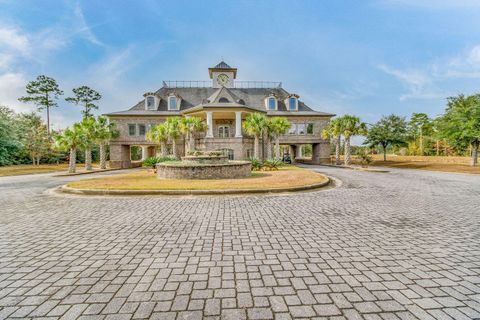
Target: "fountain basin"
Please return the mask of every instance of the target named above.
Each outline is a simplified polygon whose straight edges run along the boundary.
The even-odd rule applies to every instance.
[[[227,161],[225,156],[225,163],[204,163],[185,160],[181,162],[165,163],[160,163],[156,165],[157,171],[157,178],[162,179],[176,180],[195,179],[232,179],[249,177],[251,174],[251,163],[248,161]],[[221,159],[213,159],[215,161]]]

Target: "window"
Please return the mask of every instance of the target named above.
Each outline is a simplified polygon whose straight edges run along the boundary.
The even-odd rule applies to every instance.
[[[291,126],[288,131],[288,134],[291,135],[292,135],[296,134],[297,130],[296,128],[296,124],[291,124]]]
[[[296,110],[297,108],[296,104],[297,100],[296,98],[292,97],[290,98],[289,99],[289,110],[292,111]]]
[[[138,127],[138,135],[143,136],[145,135],[146,131],[146,125],[144,124],[139,124]]]
[[[134,124],[128,124],[128,132],[129,136],[135,136],[136,134],[136,125]]]
[[[276,99],[274,97],[270,97],[269,99],[268,97],[268,110],[276,110]]]
[[[297,124],[297,128],[299,136],[300,135],[304,135],[305,133],[305,124],[303,123],[299,124]]]
[[[234,151],[231,149],[221,149],[219,150],[223,152],[225,156],[227,156],[229,160],[233,160],[234,158]]]
[[[314,125],[313,123],[309,123],[308,122],[307,127],[306,133],[310,135],[314,133],[313,130],[314,132]]]
[[[247,149],[247,153],[246,154],[247,158],[253,158],[253,149]]]
[[[177,97],[175,96],[170,96],[168,100],[168,109],[171,110],[178,110],[177,103]]]
[[[147,96],[146,101],[147,110],[154,110],[155,108],[155,98],[152,96]]]
[[[218,130],[219,134],[218,134],[220,138],[228,138],[229,136],[229,126],[219,126]]]
[[[219,99],[219,103],[228,103],[229,101],[227,98],[223,97]]]

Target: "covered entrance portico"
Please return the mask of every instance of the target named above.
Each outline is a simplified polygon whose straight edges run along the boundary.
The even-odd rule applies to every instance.
[[[248,151],[253,149],[253,139],[244,135],[242,128],[242,124],[249,113],[258,112],[258,110],[249,108],[242,105],[229,103],[215,105],[209,104],[196,107],[188,110],[182,114],[186,117],[194,116],[204,120],[207,125],[207,132],[197,135],[195,144],[197,149],[210,150],[228,150],[228,154],[229,158],[236,160],[244,159],[248,157]]]

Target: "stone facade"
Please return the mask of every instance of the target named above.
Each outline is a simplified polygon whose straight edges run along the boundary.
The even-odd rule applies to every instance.
[[[289,93],[277,83],[273,85],[256,82],[251,86],[244,88],[245,84],[235,81],[237,70],[223,62],[208,70],[212,81],[212,86],[202,87],[195,82],[188,83],[180,82],[164,82],[164,86],[156,92],[147,92],[142,100],[129,110],[111,113],[107,115],[116,126],[120,133],[119,137],[110,142],[110,166],[115,167],[127,168],[133,165],[131,148],[135,145],[142,148],[141,160],[159,153],[159,147],[147,140],[145,134],[150,128],[163,122],[169,117],[198,117],[204,120],[208,127],[208,131],[197,136],[194,144],[198,150],[222,150],[233,160],[240,160],[253,156],[254,140],[243,132],[242,123],[249,113],[257,112],[264,113],[268,117],[282,116],[288,119],[292,126],[289,132],[280,138],[281,145],[288,146],[292,160],[302,156],[303,145],[311,145],[311,162],[316,163],[330,162],[330,141],[322,139],[321,132],[328,124],[332,114],[315,111],[304,104],[296,94]],[[177,142],[177,157],[185,156],[185,141],[181,138]],[[259,148],[260,157],[267,157],[266,145],[261,141]],[[269,105],[269,99],[274,99],[274,104]]]
[[[157,177],[160,179],[226,179],[245,178],[251,175],[251,163],[247,161],[234,161],[223,164],[205,164],[201,165],[197,164],[185,164],[183,163],[179,165],[171,164],[157,164]]]

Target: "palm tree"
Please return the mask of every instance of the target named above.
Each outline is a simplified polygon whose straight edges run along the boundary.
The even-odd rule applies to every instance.
[[[335,164],[338,165],[340,164],[340,151],[341,135],[343,130],[342,127],[342,123],[340,118],[335,118],[337,119],[332,119],[329,123],[328,127],[323,130],[322,133],[322,137],[325,139],[330,139],[334,140],[335,144]]]
[[[92,149],[96,141],[96,128],[97,126],[95,118],[91,117],[87,117],[82,120],[80,124],[81,129],[85,132],[83,134],[84,140],[82,144],[85,152],[85,170],[92,170]]]
[[[69,168],[68,173],[75,173],[76,169],[76,156],[77,148],[81,147],[85,138],[84,135],[84,131],[79,123],[74,124],[72,129],[68,128],[61,134],[54,134],[55,145],[59,148],[70,152],[69,163]]]
[[[161,156],[163,157],[167,156],[167,143],[169,139],[167,127],[163,124],[159,124],[159,125],[153,127],[147,132],[146,136],[149,141],[156,143],[160,145],[161,152]]]
[[[176,140],[181,136],[181,132],[180,128],[181,118],[179,117],[170,117],[172,118],[168,118],[165,122],[165,125],[167,129],[167,134],[169,138],[169,139],[172,143],[172,151],[174,158],[178,159],[177,154],[177,147]]]
[[[182,133],[186,136],[187,144],[187,151],[191,151],[195,150],[195,134],[198,132],[203,132],[207,130],[207,125],[203,121],[203,120],[197,117],[192,117],[188,118],[182,118],[180,125],[180,129]]]
[[[280,136],[286,134],[291,125],[287,118],[281,117],[274,117],[268,120],[268,129],[269,133],[275,140],[275,157],[278,161],[281,157],[280,156],[280,145],[279,140]],[[271,148],[269,145],[269,152],[271,152]]]
[[[268,119],[264,114],[258,113],[252,113],[248,114],[243,124],[243,126],[247,134],[254,136],[254,158],[259,159],[259,138],[263,136],[267,128]]]
[[[366,124],[361,121],[359,117],[348,115],[346,115],[340,118],[342,128],[342,132],[344,136],[345,141],[344,150],[344,157],[345,157],[344,161],[345,165],[350,165],[351,161],[350,138],[356,135],[367,135],[367,128]]]
[[[95,135],[96,141],[99,145],[100,161],[100,169],[106,169],[106,145],[110,139],[118,138],[119,132],[115,130],[115,126],[113,123],[109,123],[107,118],[100,115],[97,119],[95,129]]]

